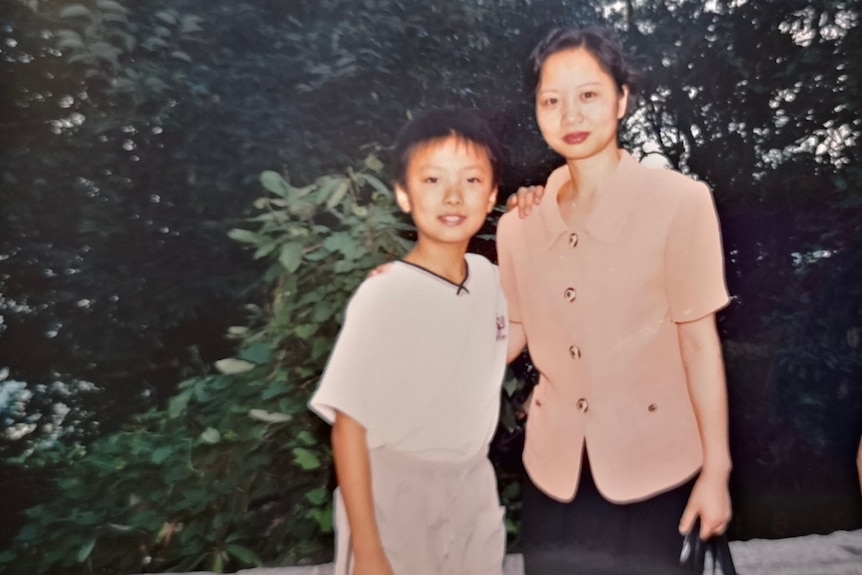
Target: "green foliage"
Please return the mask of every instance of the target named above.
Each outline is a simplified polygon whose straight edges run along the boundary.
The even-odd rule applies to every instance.
[[[267,170],[259,179],[268,193],[256,202],[259,214],[251,219],[252,229],[236,228],[230,236],[255,248],[254,257],[267,260],[272,298],[267,309],[256,309],[255,328],[235,327],[230,331],[241,343],[236,357],[216,361],[217,372],[184,381],[163,410],[152,410],[135,418],[132,424],[91,444],[81,456],[60,449],[53,458],[37,453],[26,462],[31,466],[62,464],[51,499],[27,511],[28,520],[11,550],[0,555],[0,567],[13,574],[128,573],[150,571],[207,569],[218,572],[262,564],[289,564],[326,557],[325,534],[331,533],[328,436],[305,406],[334,340],[346,300],[370,268],[399,255],[408,245],[399,235],[408,227],[397,219],[392,194],[370,168],[320,178],[309,186],[294,187],[281,174]],[[365,165],[380,165],[372,156]]]
[[[42,387],[13,419],[16,426],[48,421],[59,401],[70,408],[59,437],[40,424],[19,441],[0,440],[0,454],[19,454],[45,438],[84,443],[116,429],[132,415],[166,402],[178,380],[200,373],[202,367],[230,352],[219,335],[230,325],[241,322],[241,308],[261,271],[263,259],[275,252],[289,268],[300,261],[297,244],[257,246],[258,262],[246,257],[235,242],[221,242],[225,232],[243,220],[258,192],[255,175],[267,168],[289,166],[296,181],[308,181],[352,163],[364,143],[390,141],[407,115],[432,106],[475,106],[492,114],[524,100],[517,79],[529,42],[558,15],[581,22],[594,13],[593,2],[497,0],[405,3],[399,0],[247,0],[211,2],[196,0],[42,0],[6,3],[10,26],[0,31],[6,57],[0,63],[4,83],[0,138],[3,144],[0,256],[0,314],[0,348],[11,379]],[[512,140],[512,159],[529,164],[540,141],[519,135]],[[502,127],[532,124],[526,109]],[[50,390],[54,381],[64,381],[73,392],[67,395]],[[91,391],[75,391],[77,381]]]
[[[308,181],[352,163],[362,143],[389,141],[407,114],[436,105],[474,106],[487,111],[509,152],[502,196],[520,184],[541,182],[556,160],[541,140],[519,80],[528,50],[551,25],[609,24],[646,67],[641,105],[625,124],[625,141],[634,151],[650,143],[675,164],[712,184],[721,214],[733,305],[720,317],[728,348],[736,472],[744,472],[749,461],[785,462],[792,473],[752,464],[749,476],[798,477],[799,448],[858,440],[860,406],[858,336],[862,321],[858,276],[844,270],[860,269],[860,118],[859,0],[667,1],[504,0],[415,2],[396,0],[72,0],[29,0],[4,4],[2,91],[0,193],[0,354],[12,380],[27,383],[33,396],[24,408],[4,411],[5,421],[34,429],[22,439],[0,438],[2,456],[27,453],[47,438],[72,448],[38,453],[53,474],[81,452],[94,453],[93,438],[110,434],[134,414],[159,405],[165,429],[135,419],[131,431],[168,434],[201,399],[175,390],[177,381],[193,378],[218,359],[216,380],[249,381],[284,353],[283,365],[310,365],[328,352],[342,288],[361,277],[358,245],[341,220],[366,217],[361,203],[342,214],[354,194],[383,185],[351,174],[323,178],[307,191],[290,185],[279,169],[254,177],[267,167],[290,166],[294,181]],[[292,372],[291,382],[271,382],[248,408],[246,426],[290,426],[298,422],[276,404],[307,376]],[[228,330],[244,346],[236,355],[220,334],[239,322],[241,303],[266,299],[248,288],[261,276],[279,301]],[[317,265],[331,266],[342,286],[323,275],[315,301],[285,304],[295,275],[316,281]],[[198,450],[228,446],[231,430],[208,418],[196,423],[192,435]],[[4,484],[13,506],[53,497],[33,487],[31,467]],[[514,440],[500,480],[507,505],[516,510],[519,451]],[[298,466],[327,468],[326,455],[298,443],[279,462],[295,470]],[[71,550],[93,562],[108,552],[105,541],[86,530]],[[224,234],[242,223],[262,183],[269,195],[256,204],[261,221],[223,241]],[[209,555],[198,563],[233,568],[243,542],[221,541],[221,549],[235,559]],[[166,441],[148,447],[149,465],[166,465],[179,442]],[[503,430],[517,437],[516,414],[504,404]],[[833,254],[810,265],[795,264],[822,250]],[[248,547],[264,558],[282,555],[259,544]],[[230,404],[233,390],[207,390]],[[381,169],[373,155],[361,174]],[[54,409],[61,403],[71,410],[58,420]],[[275,346],[281,328],[291,344]],[[286,194],[300,199],[287,213]],[[507,384],[510,400],[524,390]],[[310,218],[333,234],[303,224]],[[329,516],[315,506],[314,522]],[[316,194],[314,211],[302,203]],[[176,545],[175,528],[163,537]],[[0,536],[14,531],[14,517]]]

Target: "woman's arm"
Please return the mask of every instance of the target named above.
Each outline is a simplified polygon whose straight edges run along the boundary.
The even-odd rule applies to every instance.
[[[344,502],[351,533],[351,545],[355,561],[354,574],[392,575],[392,571],[384,552],[375,516],[371,478],[370,459],[366,441],[366,430],[358,422],[342,412],[337,412],[331,435],[337,478]]]
[[[681,347],[682,358],[686,373],[689,393],[697,420],[703,446],[704,464],[681,519],[680,532],[688,532],[695,518],[701,517],[701,539],[724,532],[731,517],[730,499],[727,485],[732,464],[728,444],[728,414],[726,384],[720,343],[715,323],[715,314],[710,314],[700,319],[677,324]]]
[[[509,337],[507,355],[507,363],[510,363],[520,355],[526,346],[527,338],[522,323],[518,322],[509,322]]]

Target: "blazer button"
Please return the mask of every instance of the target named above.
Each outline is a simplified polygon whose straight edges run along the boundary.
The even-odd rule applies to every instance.
[[[581,357],[581,353],[580,349],[576,346],[572,345],[569,349],[569,353],[571,358],[574,359],[578,359]]]
[[[568,302],[572,303],[571,302],[575,301],[577,294],[575,288],[569,287],[564,292],[564,299]]]
[[[578,243],[579,239],[577,234],[575,233],[571,233],[569,237],[569,243],[572,248],[576,247]]]
[[[588,401],[584,398],[580,398],[579,400],[578,398],[576,405],[577,405],[577,409],[583,413],[585,413],[588,411],[589,407]]]
[[[657,405],[655,404],[650,404],[648,407],[648,411],[653,412],[657,410]]]

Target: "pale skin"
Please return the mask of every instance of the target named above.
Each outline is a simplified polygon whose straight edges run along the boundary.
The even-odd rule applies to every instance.
[[[545,141],[566,159],[570,175],[570,183],[562,187],[557,196],[561,216],[571,227],[587,220],[619,161],[620,151],[617,145],[617,126],[625,114],[628,97],[628,86],[617,86],[614,80],[587,50],[571,49],[553,54],[544,62],[536,95],[536,118]],[[731,462],[728,445],[728,414],[724,368],[714,313],[697,320],[677,324],[683,363],[687,376],[688,389],[701,437],[704,456],[704,463],[679,524],[679,532],[686,533],[690,531],[696,518],[701,518],[700,536],[703,540],[724,532],[732,516],[728,484]],[[518,209],[520,217],[527,217],[540,201],[544,192],[543,186],[531,186],[520,189],[507,200],[508,209]],[[522,324],[512,322],[510,326],[509,360],[516,358],[527,344]]]
[[[491,164],[483,148],[451,136],[444,139],[428,143],[412,152],[404,184],[396,184],[396,201],[401,209],[412,216],[417,229],[417,243],[404,260],[432,271],[456,284],[464,280],[466,272],[464,257],[470,240],[479,229],[496,203],[497,189]],[[366,428],[347,415],[337,411],[332,430],[332,443],[337,477],[350,527],[355,575],[394,575],[384,549],[374,510],[370,457],[366,439]]]

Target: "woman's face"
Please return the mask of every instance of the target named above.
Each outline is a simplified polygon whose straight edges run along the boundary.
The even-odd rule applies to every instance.
[[[555,53],[546,59],[542,66],[536,94],[536,115],[539,128],[547,144],[568,160],[588,159],[617,149],[617,136],[618,122],[625,114],[629,88],[625,85],[619,91],[612,76],[603,70],[596,59],[587,49],[574,48]]]

